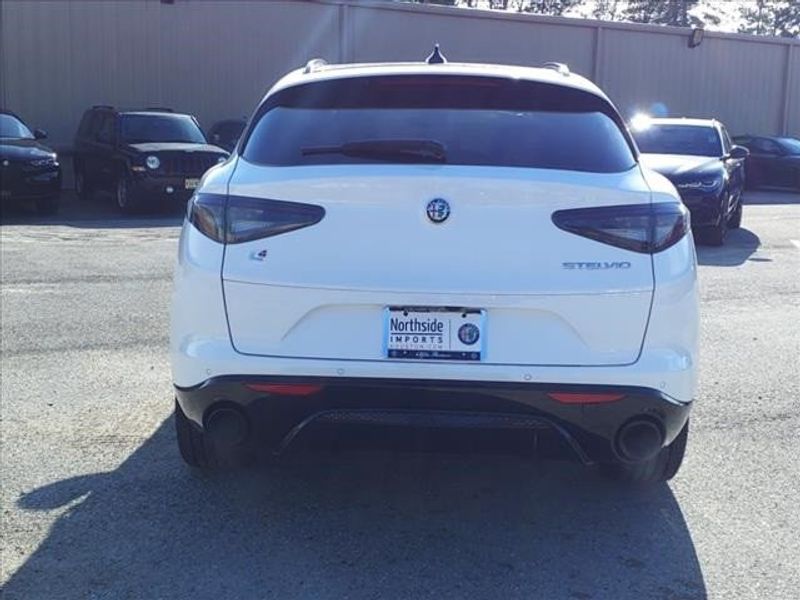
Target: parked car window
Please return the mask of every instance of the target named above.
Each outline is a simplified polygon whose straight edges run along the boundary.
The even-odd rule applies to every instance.
[[[718,157],[723,155],[720,136],[713,126],[654,124],[647,127],[634,130],[633,135],[641,151],[645,153],[708,156]]]
[[[13,115],[5,114],[0,114],[0,138],[33,139],[34,135],[26,125]]]
[[[800,140],[793,138],[780,138],[779,141],[781,146],[786,150],[788,154],[795,156],[796,155],[800,155]]]
[[[97,141],[102,143],[109,144],[113,142],[114,136],[114,123],[115,121],[113,115],[109,114],[100,115],[99,128],[96,137]]]
[[[224,139],[235,139],[240,135],[245,125],[245,123],[237,121],[231,121],[227,122],[223,122],[216,128],[215,133]]]
[[[121,119],[121,139],[129,144],[155,142],[207,143],[205,137],[196,122],[188,115],[124,114]]]
[[[756,138],[751,141],[750,146],[751,151],[758,154],[776,155],[781,154],[781,147],[774,141],[764,138]]]
[[[95,111],[91,113],[88,127],[87,136],[92,139],[96,139],[101,127],[103,120],[103,113]]]
[[[339,153],[308,153],[303,150],[338,147],[352,142],[422,140],[436,142],[444,148],[445,164],[557,169],[593,172],[622,172],[635,165],[634,150],[615,111],[606,101],[582,91],[560,86],[495,78],[440,76],[387,76],[378,78],[346,79],[314,83],[290,88],[273,96],[260,108],[243,150],[243,158],[254,163],[285,166],[323,164],[394,162],[411,162],[415,160],[394,161],[390,158]]]
[[[92,115],[92,112],[86,111],[82,117],[78,128],[77,137],[85,137],[89,134]]]

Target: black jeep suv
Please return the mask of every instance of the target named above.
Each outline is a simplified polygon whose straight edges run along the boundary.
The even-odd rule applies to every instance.
[[[151,109],[136,111],[120,111],[108,106],[94,106],[85,112],[78,129],[74,145],[75,188],[80,198],[87,198],[93,191],[101,189],[112,192],[120,209],[126,213],[169,203],[187,202],[206,170],[227,158],[229,152],[208,143],[194,116],[175,113],[168,109]]]

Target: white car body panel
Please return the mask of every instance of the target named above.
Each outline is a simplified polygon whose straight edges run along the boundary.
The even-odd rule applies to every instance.
[[[384,308],[390,305],[475,308],[487,310],[487,353],[483,364],[631,364],[640,351],[652,297],[653,282],[651,256],[617,248],[562,231],[550,221],[555,210],[577,207],[645,203],[651,198],[637,167],[624,174],[603,175],[542,170],[437,166],[355,166],[283,168],[253,166],[240,159],[228,193],[234,195],[312,203],[325,207],[326,217],[315,226],[271,238],[227,246],[223,271],[224,288],[233,343],[241,353],[306,358],[380,360]],[[426,217],[426,205],[434,197],[449,199],[452,212],[446,223],[434,224]],[[626,268],[588,270],[564,267],[564,263],[588,262],[623,264]],[[265,249],[269,253],[264,261],[252,258]]]

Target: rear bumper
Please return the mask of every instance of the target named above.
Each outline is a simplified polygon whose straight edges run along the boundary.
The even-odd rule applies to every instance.
[[[688,419],[691,403],[681,403],[652,388],[624,386],[396,379],[250,376],[240,375],[212,378],[190,388],[176,387],[177,400],[184,413],[199,427],[203,427],[210,412],[222,406],[233,407],[246,415],[252,441],[280,452],[306,430],[320,424],[380,428],[414,427],[433,431],[458,429],[477,430],[513,430],[531,434],[530,442],[587,463],[621,460],[616,440],[621,426],[635,418],[655,422],[662,432],[664,445],[672,441]],[[575,395],[604,394],[606,399],[594,397],[589,403]],[[291,392],[291,385],[303,384],[301,396]]]

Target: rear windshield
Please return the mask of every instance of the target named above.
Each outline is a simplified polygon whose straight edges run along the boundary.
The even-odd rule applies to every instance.
[[[715,127],[708,126],[672,125],[659,125],[654,124],[633,130],[633,135],[641,152],[646,153],[688,155],[718,157],[722,155],[722,149],[719,135]]]
[[[635,156],[616,112],[606,101],[588,93],[561,86],[507,79],[432,75],[428,76],[391,76],[334,80],[293,87],[274,94],[260,107],[242,151],[243,157],[252,163],[281,166],[415,162],[413,154],[407,154],[397,161],[390,151],[393,143],[418,143],[436,147],[443,164],[539,168],[607,173],[626,171],[635,164]],[[381,151],[370,153],[362,150],[379,145]],[[418,162],[431,162],[422,152]]]
[[[158,115],[136,114],[124,114],[121,119],[121,138],[128,144],[165,142],[206,143],[204,135],[194,120],[186,115]]]

